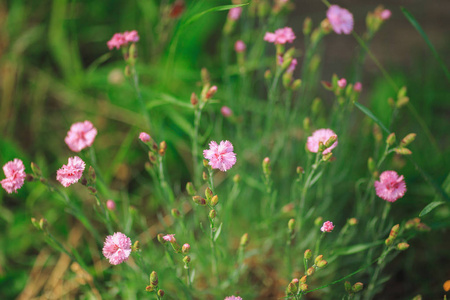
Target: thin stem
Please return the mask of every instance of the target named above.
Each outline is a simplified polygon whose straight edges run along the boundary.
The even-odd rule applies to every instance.
[[[198,185],[199,185],[201,174],[201,168],[198,162],[198,146],[199,128],[202,108],[201,103],[198,108],[195,109],[194,124],[194,135],[192,143],[193,168],[194,170],[194,182]]]
[[[147,109],[143,100],[142,95],[140,91],[139,84],[139,79],[135,66],[132,66],[132,72],[133,86],[135,90],[136,96],[138,100],[141,107],[142,112],[144,115],[144,116],[148,130],[151,126],[150,125],[150,120],[149,116],[147,112]]]
[[[302,215],[304,210],[306,196],[311,183],[311,181],[317,169],[320,164],[319,158],[321,153],[319,151],[316,155],[314,164],[312,165],[310,173],[303,187],[301,195],[300,204],[300,210],[299,215]]]

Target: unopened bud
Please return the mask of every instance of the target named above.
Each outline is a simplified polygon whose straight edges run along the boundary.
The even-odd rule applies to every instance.
[[[330,23],[328,19],[324,19],[321,23],[320,25],[323,32],[323,33],[327,34],[330,33],[332,28]]]
[[[167,240],[166,242],[163,238],[164,235],[160,233],[160,234],[157,235],[157,238],[159,242],[163,245],[167,242]]]
[[[159,289],[157,293],[160,298],[162,298],[165,294],[165,292],[164,291],[160,289],[160,291]]]
[[[208,91],[205,96],[206,99],[209,99],[213,97],[217,91],[217,86],[212,86]]]
[[[328,263],[326,260],[321,260],[316,264],[318,268],[322,268],[326,266]]]
[[[186,190],[188,194],[188,195],[193,196],[196,194],[196,191],[192,183],[193,182],[188,182],[186,185]]]
[[[396,138],[395,133],[391,133],[391,135],[390,133],[386,140],[386,143],[390,146],[392,146],[395,142]]]
[[[206,205],[206,200],[203,198],[199,196],[195,196],[194,195],[193,200],[196,204],[203,206]]]
[[[325,143],[325,147],[328,148],[332,146],[336,141],[337,140],[337,136],[335,135],[331,136]]]
[[[213,198],[213,193],[211,189],[208,187],[205,189],[205,196],[208,201],[211,200],[212,196]]]
[[[235,183],[239,183],[241,179],[240,175],[238,174],[236,174],[233,178],[233,182]]]
[[[180,211],[178,209],[174,208],[171,210],[172,217],[173,216],[175,218],[179,218],[181,215]]]
[[[159,154],[162,156],[164,156],[165,153],[167,148],[167,145],[165,141],[162,141],[159,146]]]
[[[323,155],[322,158],[323,161],[332,161],[332,154],[333,156],[332,152],[330,152],[328,153]]]
[[[396,249],[397,247],[397,250],[403,251],[408,249],[410,245],[404,242],[397,244]]]
[[[132,247],[132,251],[136,251],[139,250],[140,246],[140,244],[138,240],[136,240],[133,245]]]
[[[37,220],[33,217],[32,216],[31,221],[34,227],[39,230],[41,229],[39,225],[39,221],[38,223]]]
[[[303,167],[299,166],[297,166],[296,170],[297,174],[300,174],[298,175],[303,174],[304,174],[305,171],[304,171]]]
[[[301,276],[300,283],[306,283],[307,279],[307,277],[305,274],[302,278]]]
[[[353,293],[351,283],[349,281],[345,281],[344,285],[345,289],[348,293]]]
[[[315,258],[315,263],[316,265],[321,261],[323,260],[323,255],[320,255]]]
[[[262,163],[263,173],[266,175],[270,175],[271,171],[270,166],[270,159],[271,158],[268,157],[264,158],[264,159]]]
[[[371,173],[374,173],[372,172],[376,171],[376,165],[372,157],[369,157],[368,162],[368,168]]]
[[[299,287],[302,292],[306,291],[307,289],[308,291],[308,285],[304,283],[299,285],[301,286]]]
[[[314,274],[315,270],[315,268],[313,267],[309,267],[311,268],[308,268],[306,273],[308,277],[309,276],[310,276]]]
[[[295,79],[291,85],[291,89],[294,91],[296,91],[302,84],[302,83],[301,79]]]
[[[399,108],[403,107],[405,105],[409,102],[409,97],[402,97],[398,99],[396,105]]]
[[[407,148],[404,148],[398,147],[394,149],[395,153],[396,153],[400,155],[411,155],[412,153],[412,151]]]
[[[311,259],[312,255],[312,251],[309,249],[307,249],[304,253],[304,259],[308,259],[307,260]]]
[[[198,103],[199,102],[198,99],[197,95],[193,92],[191,95],[190,101],[193,106],[195,107]]]
[[[318,150],[319,152],[323,152],[326,148],[323,142],[321,141],[319,141],[319,146]]]
[[[48,224],[47,220],[45,218],[41,218],[39,222],[39,225],[40,229],[45,230],[47,228]]]
[[[395,239],[397,237],[399,230],[400,226],[401,225],[398,224],[394,225],[391,229],[389,236],[389,238]]]
[[[298,287],[298,280],[297,278],[297,283],[294,282],[294,280],[290,282],[286,290],[286,292],[288,295],[292,295],[297,293]]]
[[[270,80],[272,78],[272,74],[270,70],[266,70],[264,74],[264,78],[267,80]]]
[[[186,243],[186,245],[185,243],[182,247],[182,253],[184,254],[188,254],[190,250],[190,245]]]
[[[96,194],[97,192],[97,190],[93,187],[89,186],[88,188],[89,190],[92,194]]]
[[[309,117],[306,117],[303,121],[303,127],[305,130],[309,130],[310,126],[310,124],[311,122]]]
[[[208,84],[210,81],[210,76],[208,70],[206,68],[202,68],[201,71],[201,75],[202,83],[204,84]]]
[[[209,164],[208,160],[205,159],[204,158],[202,162],[204,167],[208,167],[209,165]]]
[[[206,181],[208,180],[208,176],[206,172],[203,172],[202,174],[202,178],[205,182]]]
[[[210,219],[214,219],[216,216],[216,211],[215,210],[211,210],[209,213],[209,215]]]
[[[358,220],[355,218],[350,218],[349,220],[348,218],[348,223],[350,226],[354,226],[354,225],[358,224]]]
[[[219,196],[215,195],[211,198],[210,203],[210,205],[213,207],[217,205],[218,201],[218,197]]]
[[[249,238],[248,233],[246,233],[243,235],[242,236],[240,240],[240,245],[244,247],[248,244],[249,240]]]
[[[322,217],[317,217],[314,222],[315,225],[318,226],[320,225],[321,226],[323,222],[322,223],[323,219]]]
[[[90,183],[95,184],[96,180],[96,174],[95,169],[91,166],[90,165],[88,175],[89,181]]]
[[[25,180],[28,182],[32,182],[34,180],[34,176],[31,174],[26,174]]]
[[[310,34],[312,27],[312,22],[311,18],[307,17],[308,18],[305,18],[303,25],[303,34],[306,36]]]
[[[414,141],[416,137],[416,134],[415,133],[411,133],[407,135],[401,140],[400,145],[400,147],[405,147]]]
[[[37,176],[38,177],[42,176],[42,172],[38,165],[36,163],[32,162],[31,163],[31,168],[33,172],[33,174]]]
[[[176,253],[177,253],[181,252],[181,248],[179,244],[175,241],[172,241],[170,242],[173,249]]]
[[[364,283],[359,282],[355,283],[352,287],[352,291],[355,293],[357,293],[361,291],[362,290],[364,285],[362,284]]]
[[[389,247],[390,246],[393,244],[393,239],[389,237],[389,239],[388,237],[385,241],[385,245]]]
[[[158,286],[158,277],[156,272],[155,271],[152,271],[151,275],[150,273],[150,285],[154,287]]]
[[[183,262],[186,264],[189,264],[191,260],[190,256],[186,256],[183,258]]]
[[[148,153],[149,160],[152,164],[156,163],[157,159],[156,154],[155,156],[154,152],[150,151]]]
[[[295,225],[295,219],[290,219],[288,222],[288,228],[291,233],[294,229]]]

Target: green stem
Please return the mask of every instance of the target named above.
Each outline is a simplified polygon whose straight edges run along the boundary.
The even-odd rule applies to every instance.
[[[324,237],[326,233],[324,232],[322,232],[321,236],[319,238],[316,243],[314,254],[314,258],[315,257],[319,255],[321,242]]]
[[[139,86],[139,79],[135,66],[132,66],[132,72],[133,86],[135,90],[136,96],[141,107],[142,113],[144,114],[145,122],[146,120],[147,129],[150,129],[150,120],[149,116],[147,112],[147,109],[143,100],[141,92]]]
[[[269,91],[269,103],[267,107],[268,111],[267,112],[268,117],[266,121],[266,132],[268,132],[272,129],[273,123],[273,116],[275,101],[276,101],[275,97],[279,80],[279,79],[281,75],[282,71],[281,67],[277,65],[276,72],[270,88]]]
[[[198,159],[199,129],[200,122],[201,116],[202,106],[203,105],[199,104],[199,107],[195,109],[194,124],[194,135],[192,143],[193,168],[194,170],[194,181],[196,185],[197,186],[198,186],[200,182],[201,172],[201,167],[199,164]]]
[[[320,164],[320,157],[321,153],[319,151],[316,155],[314,164],[312,165],[310,173],[306,180],[302,190],[300,202],[300,209],[299,216],[302,215],[303,215],[306,197],[308,190],[310,186],[311,181],[316,171]]]

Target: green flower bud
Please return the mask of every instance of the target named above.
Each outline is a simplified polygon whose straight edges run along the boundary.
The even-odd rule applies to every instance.
[[[362,284],[364,283],[359,282],[355,283],[352,287],[352,291],[355,293],[357,293],[361,291],[362,290],[364,285]]]
[[[323,255],[320,255],[316,257],[315,259],[315,263],[317,266],[318,262],[319,262],[323,260]]]
[[[243,235],[242,236],[240,240],[240,245],[244,247],[247,245],[248,245],[249,239],[248,233],[246,233]]]
[[[195,196],[194,195],[193,200],[196,204],[203,206],[206,205],[206,200],[203,198],[199,196]]]
[[[33,162],[31,162],[31,168],[33,172],[34,175],[38,177],[41,177],[42,176],[42,172],[38,165]]]
[[[212,207],[216,206],[218,203],[218,197],[219,196],[215,195],[211,198],[210,204]]]
[[[173,216],[175,218],[179,218],[181,215],[180,211],[178,209],[174,208],[171,210],[172,217]]]
[[[307,279],[307,277],[305,274],[302,278],[301,276],[300,283],[306,283]]]
[[[386,140],[386,143],[390,146],[392,146],[395,142],[396,138],[395,133],[391,133],[391,135],[390,133]]]
[[[205,196],[208,201],[211,200],[212,196],[213,198],[213,193],[211,189],[208,187],[207,187],[205,191]]]
[[[208,180],[208,176],[206,172],[203,172],[202,174],[202,178],[205,182],[206,181]]]
[[[157,238],[159,242],[163,245],[167,242],[167,240],[166,242],[163,238],[164,235],[160,233],[160,234],[157,235]]]
[[[348,293],[352,293],[353,292],[352,289],[351,283],[349,281],[345,281],[344,285],[345,289]]]
[[[415,133],[411,133],[407,135],[401,140],[400,145],[400,147],[405,147],[414,141],[416,137],[416,134]]]
[[[210,219],[214,219],[216,216],[216,212],[214,209],[209,212],[209,217]]]
[[[369,157],[368,162],[368,169],[370,173],[374,173],[372,172],[376,171],[376,165],[372,157]]]
[[[395,152],[400,155],[411,155],[412,153],[412,151],[407,148],[402,148],[398,147],[394,149]]]
[[[186,264],[189,264],[191,260],[190,256],[186,256],[183,258],[183,262]]]
[[[236,174],[233,178],[233,182],[235,183],[239,183],[241,179],[240,175],[238,174]]]
[[[331,136],[325,143],[325,147],[328,148],[332,146],[336,141],[337,140],[337,136],[335,135]]]
[[[307,17],[308,18],[305,18],[303,25],[303,33],[306,37],[307,36],[311,33],[312,26],[312,22],[311,18]]]
[[[308,276],[312,276],[315,272],[315,268],[313,267],[309,267],[311,268],[308,268],[306,273],[307,275]]]
[[[408,249],[410,245],[404,242],[397,244],[396,249],[400,251],[403,251]]]
[[[163,298],[162,297],[166,294],[165,293],[164,291],[160,289],[161,290],[157,290],[159,291],[157,292],[159,297]]]
[[[300,287],[299,287],[302,292],[303,292],[307,290],[308,290],[308,285],[303,283],[304,284],[300,284]]]
[[[193,182],[188,182],[186,185],[186,190],[188,193],[188,195],[193,196],[196,194],[196,191],[192,183]]]
[[[348,223],[350,226],[354,226],[354,225],[358,224],[358,220],[355,218],[350,218],[349,220],[348,218]]]
[[[328,263],[326,260],[321,260],[316,264],[318,268],[322,268],[326,266]]]
[[[315,226],[321,226],[322,224],[323,218],[321,217],[317,217],[314,222]]]
[[[295,219],[290,219],[288,222],[288,228],[291,233],[294,229],[295,225]]]
[[[153,272],[150,275],[150,285],[153,287],[157,287],[158,285],[158,277],[156,272],[155,271],[151,271]]]
[[[307,249],[304,253],[304,259],[308,259],[307,260],[311,259],[312,255],[312,251],[309,249]]]

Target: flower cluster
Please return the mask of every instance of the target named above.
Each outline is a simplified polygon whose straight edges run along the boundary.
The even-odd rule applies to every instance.
[[[57,172],[57,177],[56,179],[65,187],[67,187],[74,183],[78,182],[82,175],[85,168],[85,163],[82,159],[77,156],[68,159],[68,163],[67,165],[63,165]]]
[[[23,186],[26,177],[25,168],[23,162],[19,159],[16,158],[12,161],[10,161],[3,166],[3,170],[6,178],[1,181],[2,187],[10,194],[14,192],[17,193],[17,190]]]
[[[103,254],[109,261],[113,265],[117,265],[127,260],[130,255],[132,250],[131,247],[131,239],[121,232],[117,232],[112,235],[107,236],[104,245],[102,252]]]
[[[324,145],[331,137],[336,136],[338,136],[330,129],[320,129],[313,132],[312,136],[308,137],[307,142],[307,148],[310,152],[317,153],[319,150],[319,145],[321,141]],[[324,156],[325,155],[331,152],[331,150],[335,148],[338,144],[338,143],[337,139],[333,144],[323,151]]]
[[[97,130],[90,121],[83,121],[85,122],[80,122],[72,124],[70,130],[69,130],[65,139],[65,142],[72,151],[76,152],[80,152],[84,148],[92,146],[93,143],[97,134]]]
[[[123,46],[127,45],[129,43],[134,43],[139,41],[139,36],[136,30],[131,30],[133,31],[126,31],[123,33],[118,33],[114,34],[112,38],[107,42],[107,45],[110,50],[115,49],[113,48],[119,49]]]
[[[264,37],[264,40],[271,43],[285,45],[283,44],[289,43],[293,43],[296,37],[291,27],[287,27],[279,29],[277,29],[274,33],[268,32],[267,31]]]
[[[221,141],[219,145],[214,141],[211,141],[209,145],[210,149],[203,150],[203,154],[206,159],[209,160],[209,165],[214,169],[218,169],[224,172],[231,168],[236,162],[236,155],[233,151],[233,145],[228,141]]]
[[[323,232],[331,232],[334,228],[335,227],[331,221],[328,221],[324,222],[320,230]]]
[[[380,180],[374,183],[377,196],[389,202],[394,202],[400,198],[403,197],[406,191],[406,186],[403,175],[399,176],[395,171],[384,171],[380,176]]]

